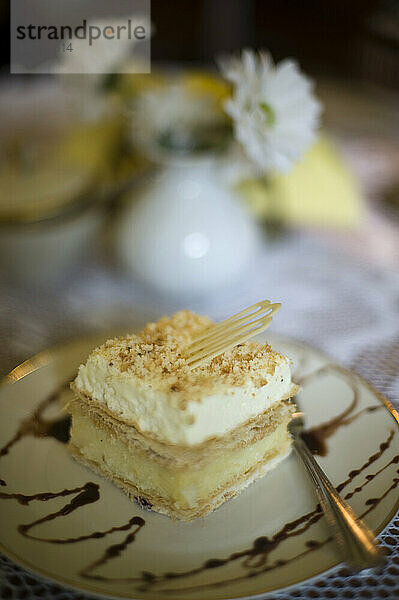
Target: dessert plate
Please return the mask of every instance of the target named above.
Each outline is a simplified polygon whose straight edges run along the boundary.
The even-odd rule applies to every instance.
[[[341,561],[317,506],[317,499],[293,453],[276,469],[207,517],[188,523],[176,522],[133,503],[115,486],[74,461],[67,452],[68,418],[60,407],[70,394],[68,383],[75,375],[78,366],[101,340],[97,338],[74,342],[41,354],[19,366],[6,377],[0,388],[0,551],[27,569],[73,588],[106,596],[129,598],[200,600],[230,598],[247,598],[296,584],[334,567]],[[371,386],[354,374],[335,365],[322,353],[302,343],[267,335],[273,347],[290,356],[294,364],[294,379],[301,384],[300,400],[308,416],[308,441],[325,471],[354,509],[379,534],[399,509],[397,476],[399,448],[398,413]]]

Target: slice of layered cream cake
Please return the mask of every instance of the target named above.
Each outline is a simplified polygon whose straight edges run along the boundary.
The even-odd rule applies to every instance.
[[[298,390],[291,380],[289,360],[266,345],[255,342],[245,342],[191,370],[184,357],[184,350],[195,336],[213,323],[207,318],[183,310],[169,318],[164,317],[155,323],[149,323],[142,332],[110,340],[92,352],[85,364],[81,366],[72,387],[75,393],[69,407],[72,414],[70,449],[76,458],[110,479],[142,504],[176,519],[189,520],[206,515],[260,477],[286,456],[291,448],[287,426],[294,408],[288,400]]]

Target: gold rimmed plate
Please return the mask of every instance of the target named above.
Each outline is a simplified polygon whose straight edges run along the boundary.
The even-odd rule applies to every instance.
[[[106,596],[130,598],[202,600],[251,597],[299,583],[326,571],[341,562],[335,546],[327,540],[329,534],[313,493],[295,456],[291,454],[279,467],[207,517],[190,523],[174,522],[131,501],[115,486],[74,461],[67,452],[68,418],[60,409],[70,392],[67,384],[74,377],[77,368],[100,339],[72,342],[27,361],[6,377],[0,388],[0,551],[24,567],[49,579],[77,589]],[[327,474],[356,511],[379,534],[398,510],[398,474],[399,437],[397,412],[371,386],[354,374],[335,365],[322,353],[302,343],[267,335],[274,348],[288,355],[293,361],[296,381],[301,384],[301,405],[306,410],[308,441]]]

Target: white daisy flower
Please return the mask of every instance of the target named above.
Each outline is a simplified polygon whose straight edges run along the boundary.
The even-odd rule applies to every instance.
[[[246,153],[261,173],[273,171],[287,172],[315,139],[321,106],[312,94],[313,86],[311,81],[302,74],[294,60],[285,60],[275,65],[270,55],[265,52],[256,53],[250,50],[243,50],[241,58],[234,57],[220,61],[220,67],[224,76],[234,85],[233,97],[225,103],[225,110],[232,119],[236,138],[242,145]]]
[[[161,147],[177,150],[184,150],[195,149],[196,146],[212,142],[212,137],[224,121],[223,113],[216,109],[212,100],[206,97],[196,96],[189,92],[183,84],[177,82],[156,90],[145,92],[139,95],[132,107],[132,140],[134,144],[147,150]]]

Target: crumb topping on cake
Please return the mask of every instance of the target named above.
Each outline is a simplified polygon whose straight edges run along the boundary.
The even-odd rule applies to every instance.
[[[212,391],[221,386],[239,386],[250,381],[256,388],[265,385],[279,363],[286,359],[280,354],[273,351],[269,345],[255,342],[245,342],[203,364],[195,369],[190,369],[184,357],[184,350],[195,336],[214,323],[207,317],[197,315],[188,310],[182,310],[169,317],[162,317],[158,322],[148,323],[142,332],[108,340],[93,352],[105,356],[110,367],[114,366],[123,373],[127,373],[144,384],[164,392],[177,393],[182,396],[181,403],[183,409],[187,402],[182,398],[190,393],[190,399],[199,399],[201,394]]]

